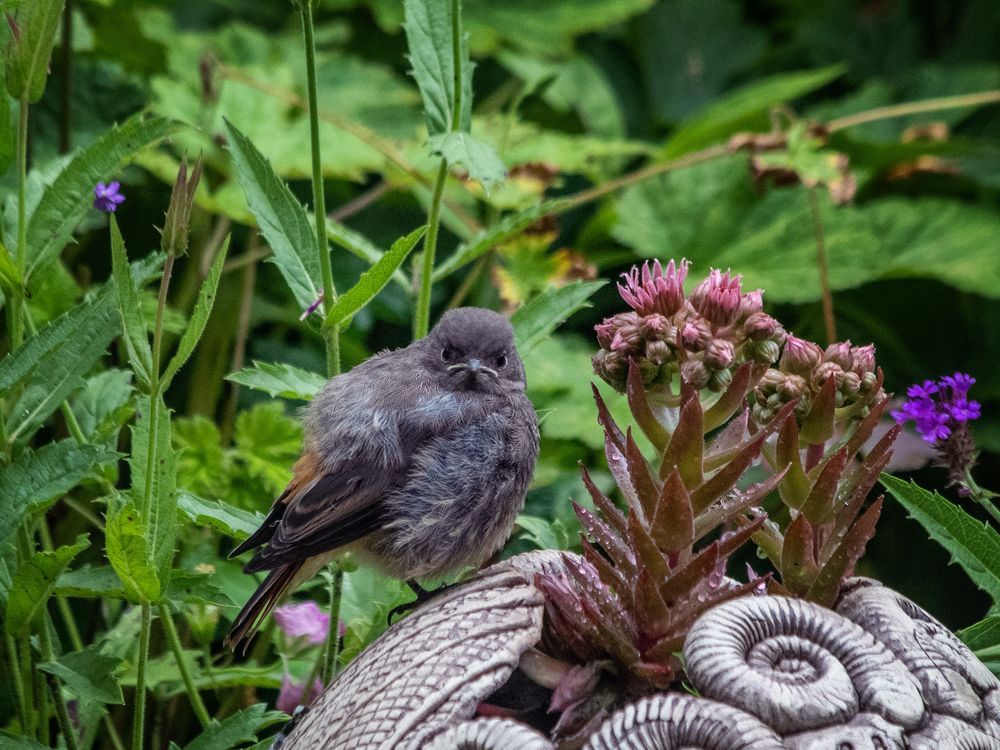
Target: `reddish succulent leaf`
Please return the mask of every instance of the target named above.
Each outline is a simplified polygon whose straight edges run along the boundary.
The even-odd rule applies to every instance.
[[[842,504],[836,515],[833,527],[820,552],[820,562],[823,563],[829,559],[846,535],[878,478],[887,465],[891,457],[891,453],[885,453],[875,461],[870,461],[871,455],[864,461],[858,471],[861,476],[858,481],[852,481],[853,486],[846,500],[841,499]]]
[[[847,476],[842,484],[842,494],[845,495],[853,492],[855,487],[864,482],[870,477],[869,467],[877,463],[884,464],[883,459],[891,458],[895,441],[902,430],[902,426],[897,424],[892,426],[872,448],[867,455]]]
[[[693,603],[691,607],[685,609],[682,618],[674,622],[673,629],[675,633],[683,633],[684,637],[698,618],[706,611],[724,602],[744,596],[755,590],[759,581],[741,584],[731,588],[720,586],[702,600]]]
[[[612,588],[621,595],[625,591],[629,591],[630,583],[626,578],[626,574],[603,555],[585,538],[581,536],[581,545],[583,556],[597,571],[603,583]],[[626,601],[627,606],[631,605]]]
[[[786,474],[779,486],[779,492],[785,505],[794,509],[799,509],[808,496],[811,486],[802,464],[799,446],[799,438],[798,427],[794,415],[790,415],[783,423],[779,432],[776,448],[776,468],[787,468]]]
[[[678,422],[660,463],[659,478],[664,479],[676,468],[680,470],[680,475],[689,490],[703,483],[703,459],[704,443],[703,412],[697,392],[686,382],[681,385],[681,396],[682,402]]]
[[[704,457],[703,464],[703,471],[712,471],[718,468],[732,458],[740,448],[747,433],[747,427],[749,419],[749,409],[745,408],[741,413],[724,427],[720,433],[716,436]]]
[[[847,464],[848,456],[846,446],[837,451],[823,464],[819,467],[818,474],[806,499],[801,507],[802,514],[806,516],[813,525],[820,526],[832,518],[836,510],[836,499],[838,495],[839,484]]]
[[[620,451],[612,439],[606,435],[605,444],[605,449],[607,465],[626,503],[630,508],[641,507],[639,495],[631,477],[627,460],[624,452]]]
[[[815,535],[814,528],[804,514],[799,514],[785,530],[780,569],[783,584],[796,595],[804,596],[815,579],[819,569],[815,556]]]
[[[625,612],[620,602],[600,580],[596,572],[585,563],[580,563],[567,558],[567,569],[580,592],[579,601],[585,616],[600,635],[602,644],[607,652],[623,663],[628,665],[639,659],[639,654],[634,644],[638,637],[636,626],[629,613]]]
[[[768,595],[793,597],[792,593],[778,581],[771,577],[767,583],[767,591]]]
[[[580,466],[583,482],[596,507],[601,513],[604,519],[617,533],[619,537],[625,537],[627,525],[625,514],[605,495],[594,484],[585,466],[581,462]]]
[[[834,604],[844,579],[852,575],[856,564],[864,554],[868,542],[874,535],[884,499],[880,496],[872,505],[854,524],[820,571],[808,591],[807,596],[810,600],[829,607]]]
[[[599,682],[600,675],[608,662],[596,661],[585,665],[575,665],[571,667],[553,691],[549,707],[547,713],[561,712],[591,695]]]
[[[661,579],[660,586],[661,595],[668,607],[674,607],[678,601],[684,599],[696,587],[714,571],[719,561],[719,542],[716,541],[697,553],[694,557],[676,571],[670,578],[665,580]]]
[[[701,539],[721,523],[734,519],[746,509],[759,504],[775,489],[783,478],[786,470],[782,471],[772,475],[764,481],[750,486],[746,490],[733,492],[737,499],[725,501],[712,506],[697,518],[695,524],[695,539]]]
[[[733,378],[730,384],[717,401],[704,412],[704,431],[708,432],[724,424],[746,400],[748,394],[768,369],[767,365],[748,362],[739,367],[733,374]]]
[[[719,471],[691,493],[691,502],[696,514],[700,514],[710,507],[715,502],[721,499],[731,490],[760,453],[761,448],[768,435],[767,431],[761,431],[744,446],[729,463],[722,467]]]
[[[735,531],[723,536],[719,541],[719,559],[725,561],[734,552],[746,542],[763,524],[766,520],[766,515],[762,515]]]
[[[601,547],[617,567],[628,573],[635,573],[635,559],[624,539],[602,520],[583,507],[573,503],[574,509],[579,520],[587,532]]]
[[[635,592],[635,615],[643,643],[659,639],[668,632],[671,622],[671,612],[664,601],[654,580],[648,569],[641,567],[638,577]]]
[[[694,541],[694,517],[690,497],[679,472],[676,468],[667,478],[662,488],[650,528],[650,532],[660,550],[670,553],[677,553],[690,548]]]
[[[630,671],[658,688],[663,689],[667,688],[674,680],[675,674],[675,670],[671,665],[642,662],[638,662],[630,666]]]
[[[649,403],[646,390],[639,369],[634,360],[630,358],[626,394],[631,413],[639,426],[658,452],[662,452],[670,439],[670,435],[656,417]]]
[[[836,385],[834,377],[829,377],[814,399],[809,412],[803,420],[799,438],[807,444],[820,444],[832,438],[834,434]]]
[[[604,430],[607,439],[610,439],[616,446],[620,452],[624,453],[625,438],[624,434],[618,426],[611,415],[596,385],[592,383],[592,390],[598,412],[598,421]]]
[[[670,574],[670,568],[665,554],[657,548],[654,540],[647,529],[635,513],[628,515],[628,540],[637,560],[637,568],[641,566],[646,567],[657,580],[665,580]]]
[[[857,422],[854,431],[846,445],[849,457],[857,454],[872,435],[889,403],[889,396],[884,396],[872,405],[869,414]]]
[[[637,510],[642,514],[648,524],[653,517],[660,492],[659,484],[650,471],[649,466],[635,442],[630,428],[626,434],[626,450],[625,454],[629,476],[638,497],[639,507],[632,507],[633,513]]]
[[[591,661],[603,655],[605,651],[601,644],[600,633],[597,628],[585,614],[577,592],[565,575],[536,574],[534,583],[545,599],[546,618],[546,628],[554,634],[560,646],[584,662]]]

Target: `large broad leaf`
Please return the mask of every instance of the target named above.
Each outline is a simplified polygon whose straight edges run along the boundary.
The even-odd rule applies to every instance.
[[[257,704],[236,713],[220,722],[213,719],[208,727],[195,739],[184,746],[184,750],[227,750],[235,746],[256,741],[258,732],[266,727],[286,721],[286,715],[279,711],[268,711],[266,704]]]
[[[130,273],[123,239],[113,214],[110,223],[112,258],[112,268],[118,303],[118,310],[124,333],[124,339],[130,363],[139,383],[148,388],[152,382],[153,372],[152,355],[145,320],[137,291]]]
[[[469,131],[471,119],[472,84],[472,65],[469,58],[467,41],[461,30],[460,5],[458,19],[452,16],[453,3],[443,0],[405,0],[404,5],[406,35],[409,48],[412,73],[418,84],[423,99],[429,135],[433,136],[451,131]],[[456,61],[453,46],[454,35],[459,39],[459,55]],[[456,93],[460,94],[459,111],[455,111]],[[456,92],[456,81],[460,77],[460,91]],[[460,68],[456,73],[456,62]]]
[[[171,440],[171,426],[169,412],[160,397],[153,407],[157,409],[155,435],[150,435],[149,402],[141,403],[136,421],[132,429],[132,455],[130,461],[132,472],[132,496],[136,507],[143,511],[142,518],[149,522],[144,531],[152,564],[156,567],[161,585],[166,585],[169,579],[174,550],[176,521],[176,482],[175,453]],[[150,450],[155,450],[155,461],[149,461]]]
[[[109,566],[94,566],[86,565],[74,570],[66,571],[59,576],[55,590],[56,595],[81,598],[116,599],[124,599],[125,595],[121,581],[113,567]]]
[[[51,55],[65,0],[32,0],[23,5],[13,18],[19,29],[10,42],[6,62],[7,90],[14,99],[37,102],[43,93]]]
[[[355,285],[339,297],[337,301],[329,310],[324,321],[325,326],[339,325],[350,318],[369,303],[384,287],[409,254],[426,231],[426,227],[420,227],[404,237],[397,240],[383,257],[363,274]]]
[[[576,311],[589,306],[588,299],[607,282],[602,281],[590,282],[576,281],[562,287],[551,288],[538,295],[516,311],[510,319],[515,331],[515,342],[519,353],[522,357]]]
[[[975,584],[991,596],[995,602],[1000,601],[1000,534],[993,527],[974,518],[956,504],[911,482],[907,482],[884,473],[879,480],[903,506],[928,532],[933,539],[943,546],[966,572]]]
[[[36,552],[20,564],[12,577],[10,589],[6,604],[5,628],[11,635],[18,635],[26,632],[53,592],[60,574],[74,557],[89,545],[87,538],[81,535],[73,545],[63,546],[51,552],[43,551]]]
[[[191,523],[208,526],[235,539],[242,539],[251,535],[263,523],[264,515],[241,509],[219,500],[205,500],[187,492],[181,492],[177,502],[177,508],[182,517]]]
[[[252,366],[226,376],[226,379],[243,386],[266,392],[273,396],[307,401],[312,399],[326,381],[325,376],[284,363],[269,363],[254,361]]]
[[[667,142],[664,155],[669,158],[674,158],[703,147],[721,142],[740,130],[754,129],[763,130],[767,129],[766,114],[771,107],[787,102],[820,88],[844,73],[846,67],[838,65],[820,69],[782,74],[759,80],[715,101],[682,125]]]
[[[94,144],[76,154],[43,194],[29,221],[27,229],[27,246],[30,250],[25,273],[27,282],[33,272],[60,253],[72,236],[72,232],[92,203],[94,186],[99,182],[106,182],[112,179],[124,163],[144,148],[170,135],[176,128],[175,124],[160,118],[150,118],[137,115],[120,126],[110,129]]]
[[[107,557],[123,586],[127,598],[133,603],[156,602],[160,599],[162,588],[138,506],[131,502],[116,503],[109,511],[105,529]]]
[[[118,455],[101,447],[90,445],[81,445],[71,439],[45,445],[36,451],[29,449],[22,451],[15,460],[0,470],[0,543],[14,532],[25,516],[45,509],[58,498],[65,494],[99,466],[115,460]]]
[[[120,705],[124,703],[122,691],[116,676],[123,664],[123,660],[101,653],[99,644],[94,644],[81,651],[66,653],[51,661],[39,664],[38,668],[60,678],[65,685],[82,702]]]
[[[506,172],[505,166],[493,147],[464,132],[451,132],[432,136],[428,142],[431,152],[444,158],[450,167],[463,167],[470,178],[480,182],[487,193],[505,178]]]
[[[161,392],[165,392],[176,373],[192,354],[203,332],[211,314],[229,245],[229,237],[227,236],[212,265],[206,278],[202,284],[197,301],[189,319],[176,351],[163,373],[160,382]]]
[[[274,253],[274,260],[300,306],[306,308],[319,297],[320,265],[316,250],[316,238],[305,211],[288,187],[275,173],[269,163],[251,141],[227,120],[225,125],[229,147],[249,206]]]

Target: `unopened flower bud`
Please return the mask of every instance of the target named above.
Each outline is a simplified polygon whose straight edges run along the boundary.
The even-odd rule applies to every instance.
[[[761,379],[758,384],[758,389],[769,392],[774,390],[783,382],[784,374],[778,370],[772,368],[767,370]]]
[[[666,342],[658,339],[648,340],[646,344],[645,357],[657,365],[661,365],[669,361],[673,356],[673,350],[668,346]]]
[[[681,339],[683,347],[689,352],[697,352],[705,350],[712,339],[712,332],[709,323],[704,319],[700,317],[693,317],[685,323],[681,331]]]
[[[712,324],[722,327],[733,325],[740,317],[742,295],[741,290],[741,275],[731,277],[728,271],[724,274],[718,269],[712,269],[709,276],[695,289],[691,296],[691,303],[700,314]]]
[[[656,382],[659,378],[661,370],[660,365],[648,358],[643,358],[636,361],[642,381],[647,386]]]
[[[665,340],[671,327],[670,321],[665,317],[657,313],[642,316],[639,320],[639,329],[644,338]]]
[[[748,292],[742,295],[741,304],[740,317],[744,319],[763,310],[762,289]]]
[[[802,398],[808,394],[808,385],[805,379],[799,375],[789,374],[785,374],[778,386],[778,394],[786,401],[790,401]]]
[[[823,385],[829,378],[833,377],[839,382],[843,373],[842,367],[832,362],[823,362],[816,368],[812,379],[814,384],[818,387]]]
[[[711,391],[716,392],[723,392],[731,383],[733,378],[731,370],[726,369],[714,371],[706,387]]]
[[[768,364],[772,364],[777,361],[780,355],[780,346],[777,342],[769,340],[757,342],[753,345],[753,360]]]
[[[835,343],[828,346],[823,355],[823,361],[835,363],[843,370],[850,370],[853,366],[852,348],[850,341],[844,341]]]
[[[692,387],[696,390],[701,390],[707,385],[711,377],[711,373],[705,364],[699,360],[689,359],[682,363],[680,369],[681,378]]]
[[[198,158],[189,180],[187,176],[187,162],[181,163],[166,214],[161,239],[161,248],[169,255],[180,257],[187,253],[190,217],[195,198],[195,193],[202,174],[202,159]]]
[[[873,373],[875,369],[875,348],[873,344],[869,344],[864,346],[855,347],[851,348],[852,364],[851,370],[861,377],[868,373]]]
[[[616,351],[601,348],[592,358],[592,365],[595,373],[619,392],[624,390],[627,380],[627,357]]]
[[[759,311],[751,314],[746,320],[744,324],[744,330],[747,336],[752,340],[757,342],[771,339],[774,334],[780,327],[778,321],[768,314]]]
[[[815,343],[789,335],[787,339],[778,365],[783,372],[796,374],[807,375],[820,363],[823,353],[822,349]]]
[[[861,376],[859,388],[859,392],[866,394],[870,393],[876,386],[878,382],[877,375],[873,372],[868,372]]]
[[[856,396],[860,389],[861,379],[855,372],[848,371],[843,373],[838,383],[838,390],[848,397]]]
[[[643,342],[643,337],[637,325],[627,323],[618,327],[612,340],[610,348],[615,351],[628,353],[640,350]]]
[[[736,354],[734,345],[729,341],[722,339],[713,339],[709,344],[706,350],[704,362],[711,368],[715,370],[722,370],[730,368],[735,360]]]

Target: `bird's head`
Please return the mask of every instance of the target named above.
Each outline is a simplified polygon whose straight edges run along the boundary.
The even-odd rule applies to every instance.
[[[490,310],[472,307],[450,309],[421,343],[426,367],[437,375],[444,388],[455,391],[497,392],[524,389],[525,381],[524,367],[515,349],[513,328],[507,318]]]

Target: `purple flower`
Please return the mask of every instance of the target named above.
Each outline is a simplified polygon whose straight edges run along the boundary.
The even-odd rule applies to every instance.
[[[728,270],[724,273],[719,269],[712,269],[708,277],[699,284],[691,295],[690,301],[697,311],[712,324],[722,327],[731,325],[739,319],[742,300],[741,275],[732,275]]]
[[[308,601],[301,604],[290,604],[275,608],[273,615],[276,622],[284,634],[290,638],[305,638],[310,645],[319,645],[325,641],[329,626],[329,615],[323,612],[314,601]]]
[[[323,683],[317,678],[306,695],[306,683],[297,683],[286,673],[283,678],[276,704],[277,709],[291,715],[298,705],[310,705],[323,690]]]
[[[617,284],[622,299],[641,315],[649,315],[655,313],[669,317],[680,309],[684,301],[683,284],[687,274],[689,264],[685,259],[678,264],[670,260],[665,271],[658,260],[654,260],[651,272],[648,261],[643,264],[641,271],[635,266],[628,272],[621,275],[625,280],[625,285]]]
[[[937,381],[926,380],[907,389],[908,401],[899,409],[892,412],[893,418],[900,424],[913,420],[917,431],[926,442],[936,444],[946,440],[957,430],[970,421],[980,417],[980,403],[966,398],[975,379],[965,373],[956,373],[951,376],[946,376]]]
[[[111,213],[115,212],[117,208],[126,198],[119,192],[120,186],[120,182],[114,181],[106,185],[103,183],[98,183],[94,189],[95,198],[93,204],[94,208],[106,212]]]

